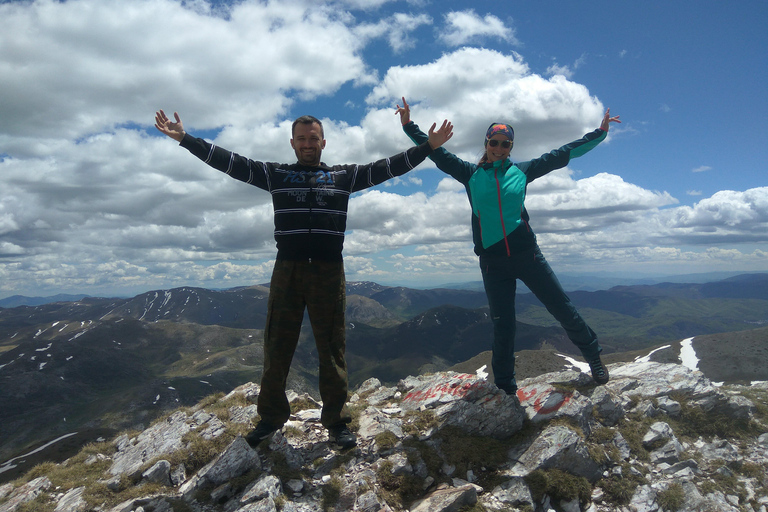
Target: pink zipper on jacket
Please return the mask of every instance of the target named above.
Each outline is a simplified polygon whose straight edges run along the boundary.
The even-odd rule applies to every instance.
[[[497,176],[498,169],[494,169],[494,176],[497,186],[497,196],[499,207],[499,211],[501,223],[502,230],[506,248],[507,256],[511,256],[511,253],[506,233],[506,230],[504,222],[502,202],[500,183]]]

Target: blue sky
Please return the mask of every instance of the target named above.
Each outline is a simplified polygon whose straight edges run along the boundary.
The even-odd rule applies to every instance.
[[[393,110],[403,94],[412,106],[412,118],[424,128],[447,117],[455,124],[455,136],[445,147],[468,161],[478,157],[485,127],[492,121],[507,121],[517,129],[513,160],[533,158],[595,129],[606,106],[622,118],[603,145],[531,185],[526,202],[543,251],[558,274],[664,275],[722,271],[768,271],[768,212],[767,155],[768,5],[765,1],[581,2],[389,1],[385,0],[190,2],[155,0],[0,1],[0,296],[69,293],[120,295],[179,286],[222,288],[268,282],[275,253],[269,195],[208,168],[152,128],[154,110],[179,111],[188,131],[257,160],[291,162],[290,121],[307,113],[323,119],[328,143],[322,159],[329,164],[365,162],[391,155],[409,146]],[[463,188],[426,162],[408,175],[352,197],[345,253],[348,280],[427,286],[480,279],[469,233],[469,209]]]

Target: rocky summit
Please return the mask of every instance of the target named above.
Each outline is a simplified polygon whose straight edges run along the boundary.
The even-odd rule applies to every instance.
[[[116,512],[191,511],[260,512],[348,511],[473,512],[485,511],[568,512],[738,511],[767,512],[768,502],[768,384],[714,386],[703,374],[680,365],[641,360],[609,365],[611,380],[606,386],[596,386],[590,375],[577,371],[551,373],[521,381],[517,396],[508,396],[487,380],[485,375],[444,372],[403,379],[394,387],[384,386],[374,378],[362,383],[351,396],[350,405],[359,445],[343,452],[333,448],[320,421],[320,405],[307,395],[291,393],[292,417],[283,427],[254,451],[242,438],[258,420],[254,400],[260,390],[256,384],[242,385],[228,394],[212,395],[194,407],[179,409],[143,431],[126,432],[113,439],[88,445],[77,455],[60,464],[43,463],[19,480],[0,486],[0,512],[43,510],[70,512],[92,510]]]

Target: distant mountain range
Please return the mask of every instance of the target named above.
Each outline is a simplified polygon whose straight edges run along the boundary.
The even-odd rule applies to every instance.
[[[131,298],[98,298],[83,296],[40,304],[0,308],[0,412],[0,461],[35,445],[73,431],[98,433],[144,425],[168,409],[193,404],[213,392],[226,392],[243,383],[260,379],[268,288],[262,285],[221,291],[186,287],[144,293]],[[626,360],[653,348],[692,337],[714,358],[703,357],[700,367],[730,382],[768,379],[764,355],[744,349],[745,345],[768,348],[768,274],[749,274],[706,283],[668,283],[617,287],[607,290],[570,292],[571,297],[600,337],[608,361]],[[352,388],[372,376],[389,385],[406,376],[463,367],[472,372],[488,362],[492,328],[483,291],[448,288],[422,290],[351,281],[347,286],[347,353]],[[519,372],[522,378],[563,367],[563,355],[579,357],[565,334],[533,296],[522,292],[517,296]],[[317,358],[309,322],[305,320],[288,385],[290,389],[317,395]]]
[[[73,295],[71,294],[59,294],[54,296],[40,297],[30,297],[19,295],[14,295],[0,300],[0,308],[11,308],[21,306],[33,306],[45,304],[53,302],[70,302],[80,300],[89,296],[84,294]]]

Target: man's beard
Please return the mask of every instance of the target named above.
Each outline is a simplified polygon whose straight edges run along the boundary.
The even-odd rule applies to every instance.
[[[320,157],[321,153],[317,151],[308,152],[304,153],[298,150],[295,151],[298,160],[300,164],[308,166],[315,166],[319,165],[320,161]]]

